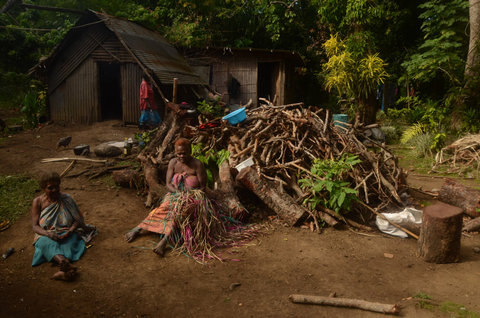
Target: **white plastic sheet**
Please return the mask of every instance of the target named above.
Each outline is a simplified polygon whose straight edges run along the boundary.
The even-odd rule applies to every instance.
[[[424,211],[409,207],[400,212],[396,213],[382,213],[387,219],[396,224],[406,228],[413,226],[419,226],[422,222],[422,217]],[[390,235],[404,238],[408,237],[407,233],[397,228],[392,225],[386,220],[383,219],[377,215],[376,220],[376,224],[380,231]]]

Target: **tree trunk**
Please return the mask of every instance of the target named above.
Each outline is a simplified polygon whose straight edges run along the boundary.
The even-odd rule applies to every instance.
[[[377,102],[375,92],[373,92],[366,98],[360,98],[359,101],[359,105],[360,117],[362,121],[365,125],[371,124],[376,122]]]
[[[304,215],[306,211],[294,201],[291,197],[284,193],[282,194],[276,191],[276,187],[269,182],[261,179],[255,170],[250,167],[248,167],[241,170],[236,179],[257,196],[270,208],[279,215],[281,219],[291,226],[295,225]]]
[[[474,218],[480,216],[480,213],[476,211],[480,208],[480,191],[469,188],[463,185],[458,183],[451,179],[446,179],[439,193],[438,199],[441,201],[464,209],[465,213],[466,214]]]
[[[440,202],[424,208],[421,232],[419,237],[417,254],[427,262],[436,263],[450,263],[459,261],[462,224],[462,217],[463,209]]]
[[[466,63],[465,70],[466,85],[468,86],[469,81],[473,79],[479,75],[480,69],[479,70],[480,64],[480,0],[469,0],[469,23],[470,27],[469,42],[469,46]]]

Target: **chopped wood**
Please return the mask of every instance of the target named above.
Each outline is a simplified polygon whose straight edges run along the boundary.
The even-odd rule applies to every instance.
[[[399,313],[400,309],[399,305],[393,304],[385,304],[356,299],[329,297],[311,295],[307,295],[293,294],[289,296],[290,300],[295,303],[309,304],[322,305],[328,305],[332,306],[343,307],[356,308],[368,311],[377,312],[387,314],[395,314]]]
[[[227,161],[225,161],[220,164],[219,170],[219,174],[220,184],[219,189],[222,193],[223,201],[225,206],[231,214],[236,220],[241,219],[245,216],[246,212],[245,208],[238,198],[235,192],[234,185],[234,181],[231,174],[229,165]]]
[[[480,230],[480,217],[479,217],[477,218],[476,218],[466,222],[463,226],[462,230],[464,231],[471,232]]]
[[[143,187],[143,181],[140,172],[136,170],[132,169],[123,169],[121,170],[113,171],[112,176],[115,183],[115,184],[122,187],[139,189]]]
[[[275,106],[267,100],[263,100],[267,105],[246,109],[247,119],[243,123],[233,126],[224,120],[220,127],[215,127],[205,131],[192,126],[183,129],[186,124],[171,112],[161,125],[152,141],[138,157],[142,164],[147,185],[151,189],[161,186],[154,171],[157,164],[164,164],[173,155],[173,141],[185,133],[193,143],[201,143],[205,146],[202,151],[226,149],[230,152],[229,165],[233,167],[251,156],[254,162],[253,170],[256,174],[255,178],[270,185],[269,191],[282,198],[288,196],[296,206],[296,210],[304,212],[305,207],[299,206],[296,202],[301,203],[312,193],[304,193],[297,183],[297,178],[318,178],[310,170],[315,160],[337,160],[344,154],[356,155],[362,161],[340,177],[349,183],[349,187],[358,190],[357,198],[377,211],[389,205],[402,207],[403,203],[398,193],[406,188],[405,174],[398,164],[397,158],[384,146],[373,142],[373,148],[369,148],[363,144],[365,127],[360,122],[341,130],[333,125],[331,113],[325,109],[314,109],[303,107],[303,103]],[[322,215],[330,215],[318,209],[313,212],[317,220],[323,219]],[[359,213],[366,209],[355,206],[350,213]],[[328,192],[315,193],[328,201]],[[329,223],[334,224],[335,215]],[[266,196],[263,201],[272,201]],[[156,163],[148,158],[155,158]],[[296,223],[290,219],[289,224]],[[354,228],[356,223],[350,223]]]
[[[297,205],[291,197],[285,194],[278,193],[273,185],[268,181],[262,180],[255,170],[250,167],[246,167],[240,172],[236,178],[240,182],[247,188],[254,193],[270,208],[278,214],[281,219],[291,226],[295,225],[304,215],[305,211],[301,206]]]
[[[453,180],[454,179],[446,179],[439,192],[438,199],[443,202],[462,208],[466,214],[474,218],[480,216],[480,197],[480,191],[470,188]]]

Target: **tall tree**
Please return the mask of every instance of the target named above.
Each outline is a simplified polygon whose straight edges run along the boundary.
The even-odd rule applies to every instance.
[[[469,3],[469,44],[466,64],[465,67],[465,75],[467,86],[470,81],[476,77],[480,76],[480,0],[470,0]]]

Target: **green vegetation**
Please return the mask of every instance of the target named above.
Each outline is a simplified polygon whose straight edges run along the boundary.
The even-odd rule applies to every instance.
[[[220,102],[220,96],[219,96],[213,100],[209,101],[203,100],[197,102],[197,108],[198,112],[199,112],[208,119],[213,119],[222,116],[223,112],[222,106]]]
[[[250,1],[232,0],[225,1],[167,0],[152,1],[128,0],[37,0],[34,4],[84,10],[89,9],[132,20],[161,33],[174,45],[186,47],[208,47],[278,49],[294,51],[302,57],[304,63],[293,71],[299,76],[289,82],[291,91],[309,91],[307,96],[296,96],[308,105],[319,105],[337,111],[344,106],[353,112],[363,114],[360,118],[365,124],[375,120],[375,111],[379,105],[376,95],[377,85],[384,83],[396,87],[397,105],[387,105],[385,123],[396,128],[388,135],[389,142],[396,142],[398,132],[407,129],[408,144],[417,147],[421,156],[431,156],[451,138],[480,131],[480,65],[479,50],[469,49],[469,34],[477,34],[468,29],[480,24],[470,20],[480,18],[469,14],[469,2],[462,0],[407,0],[403,1],[383,0],[310,0],[286,1],[254,0]],[[7,13],[0,15],[1,31],[0,36],[0,108],[17,109],[27,127],[34,127],[44,108],[44,91],[27,73],[42,56],[47,56],[78,20],[80,15],[41,10],[22,9],[17,2]],[[220,115],[219,101],[200,101],[198,107],[202,115],[216,117]],[[414,135],[425,135],[415,140]]]
[[[216,151],[212,149],[205,150],[205,146],[200,143],[191,145],[192,151],[192,156],[196,158],[202,162],[206,169],[207,177],[207,186],[213,188],[214,182],[218,173],[218,168],[224,160],[228,160],[230,154],[228,150],[223,149]]]
[[[12,175],[10,176],[0,176],[0,222],[4,221],[8,221],[12,222],[29,210],[36,191],[39,187],[37,181],[21,175]]]
[[[448,302],[443,302],[440,306],[440,311],[442,311],[459,318],[479,318],[480,314],[476,312],[468,310],[464,305],[459,304],[447,301]]]
[[[407,147],[399,145],[394,145],[389,147],[392,152],[398,157],[400,166],[408,170],[411,169],[415,169],[415,173],[424,174],[428,174],[431,169],[435,159],[429,156],[425,157],[419,157],[417,153],[415,148],[412,146]],[[441,172],[445,173],[445,171],[439,171]]]
[[[448,301],[443,302],[440,304],[432,300],[430,296],[422,292],[420,292],[413,296],[413,298],[418,300],[417,304],[420,308],[425,309],[432,311],[438,310],[445,313],[449,314],[450,317],[463,318],[478,318],[480,317],[479,313],[472,311],[468,310],[464,305],[459,304]]]
[[[352,202],[357,199],[356,197],[357,191],[349,187],[349,182],[343,181],[345,172],[351,170],[353,166],[361,162],[356,155],[345,154],[338,160],[327,160],[315,159],[311,169],[311,174],[307,175],[303,178],[299,180],[300,187],[312,195],[303,202],[310,205],[311,209],[315,209],[318,205],[322,205],[338,213],[342,210],[348,211]]]
[[[25,94],[22,104],[21,112],[23,115],[23,125],[28,128],[35,128],[40,122],[40,117],[46,115],[46,90],[42,89],[39,89],[36,85],[32,85],[30,90]]]
[[[152,137],[154,137],[158,129],[159,128],[157,128],[143,132],[135,133],[135,134],[134,138],[139,142],[139,146],[142,148],[146,146],[151,141]]]

